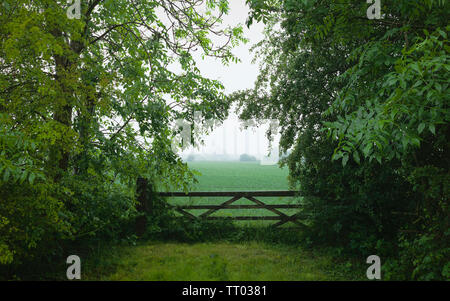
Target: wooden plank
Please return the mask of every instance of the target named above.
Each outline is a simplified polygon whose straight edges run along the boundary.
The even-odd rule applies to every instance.
[[[204,213],[200,214],[200,217],[205,217],[223,208],[223,206],[225,206],[229,205],[234,202],[242,198],[240,196],[236,196],[231,199],[223,203],[216,208],[215,209],[211,209]]]
[[[304,229],[305,228],[307,228],[307,226],[302,223],[301,223],[296,219],[299,219],[299,215],[298,213],[284,219],[279,222],[272,225],[274,228],[278,227],[286,223],[291,222],[295,223],[295,224]]]
[[[278,215],[282,216],[287,217],[287,215],[273,208],[268,208],[264,202],[258,200],[251,196],[248,196],[247,199],[255,203],[272,212]]]
[[[288,222],[293,222],[300,227],[297,227],[301,229],[306,229],[309,227],[305,225],[304,224],[299,222],[295,219],[289,219],[287,220],[283,220],[279,222],[272,225],[272,227],[274,227],[275,228],[280,226]]]
[[[165,197],[253,197],[251,196],[258,197],[285,197],[292,196],[290,197],[296,196],[297,192],[295,191],[232,191],[228,192],[190,192],[186,193],[182,192],[160,192],[158,196]]]
[[[204,219],[211,220],[221,220],[225,219],[236,220],[267,220],[276,221],[284,219],[280,216],[239,216],[233,217],[213,216],[209,216]]]
[[[302,205],[292,205],[280,204],[278,205],[274,204],[270,204],[272,205],[267,205],[263,206],[259,205],[224,205],[226,206],[218,205],[181,205],[175,206],[177,205],[171,205],[175,208],[177,208],[185,210],[194,210],[217,209],[215,208],[224,209],[265,209],[269,208],[288,209],[297,209],[302,208]]]
[[[274,221],[278,221],[280,222],[271,226],[276,227],[293,220],[295,220],[299,217],[293,217],[295,218],[290,217],[287,219],[281,216],[238,216],[234,217],[226,216],[206,216],[208,217],[204,217],[204,219],[209,220],[221,220],[225,219],[236,220],[265,220]],[[306,225],[300,224],[299,228],[303,228],[307,226],[304,226]],[[192,217],[194,215],[192,215],[188,217]]]
[[[303,207],[301,205],[277,204],[266,204],[254,197],[293,197],[297,195],[297,191],[227,191],[225,192],[191,192],[187,193],[181,192],[165,192],[159,193],[159,196],[164,197],[233,197],[220,205],[171,205],[175,210],[188,217],[194,219],[199,218],[209,220],[222,220],[227,219],[239,221],[250,220],[258,220],[279,221],[271,226],[275,227],[280,226],[288,222],[292,222],[304,229],[306,226],[296,220],[299,218],[298,213],[290,216],[276,209],[298,209]],[[210,215],[222,209],[266,209],[276,214],[276,216],[212,216]],[[242,198],[246,198],[256,204],[248,205],[233,205],[231,204]],[[202,210],[202,209],[207,211],[197,216],[196,216],[184,210]]]
[[[303,225],[296,221],[296,218],[291,217],[276,209],[266,207],[266,204],[258,200],[253,197],[246,197],[247,199],[260,205],[265,207],[268,210],[276,214],[278,214],[281,218],[282,216],[282,221],[273,226],[276,227],[283,224],[283,220],[285,223],[289,221],[298,225],[298,226],[302,226]]]
[[[175,208],[176,211],[192,219],[196,219],[198,218],[194,215],[188,212],[187,212],[180,208]]]

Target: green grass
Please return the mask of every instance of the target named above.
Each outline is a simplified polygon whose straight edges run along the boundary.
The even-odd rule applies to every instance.
[[[248,234],[234,236],[226,241],[202,242],[189,244],[176,242],[147,242],[138,246],[113,248],[105,255],[98,254],[85,262],[83,276],[83,280],[104,280],[207,281],[211,280],[226,281],[289,281],[312,280],[363,280],[366,273],[357,266],[344,261],[338,261],[332,256],[305,250],[290,231],[287,237],[293,241],[289,244],[282,244],[282,237],[268,228],[248,228],[250,232],[245,232],[244,227],[239,229]],[[256,163],[222,162],[189,162],[190,167],[199,171],[202,175],[198,178],[199,182],[193,191],[236,191],[261,190],[288,190],[288,171],[277,166],[263,166]],[[229,198],[175,198],[168,200],[172,203],[185,204],[219,204]],[[269,210],[221,210],[213,215],[229,216],[244,215],[274,215]],[[282,204],[297,202],[291,198],[257,198],[269,204],[274,203]],[[272,221],[237,222],[246,226],[268,226]],[[251,203],[247,200],[241,200],[236,203]],[[203,212],[198,209],[197,214]],[[290,214],[294,212],[284,211]]]
[[[121,247],[115,250],[113,254],[105,257],[93,267],[88,262],[82,279],[87,280],[180,281],[291,281],[314,280],[358,280],[358,274],[364,275],[363,272],[354,273],[355,269],[341,263],[334,262],[330,257],[323,255],[316,255],[298,248],[285,246],[272,246],[255,242],[235,244],[237,243],[202,243],[192,244],[170,243],[148,243],[144,245],[133,247]]]
[[[289,190],[288,179],[288,170],[285,168],[281,169],[276,165],[261,165],[256,162],[188,162],[189,168],[199,171],[202,175],[198,177],[199,182],[195,186],[194,191],[231,191],[264,190]]]

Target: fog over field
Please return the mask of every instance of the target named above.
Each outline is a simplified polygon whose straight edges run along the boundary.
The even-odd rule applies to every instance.
[[[270,152],[269,143],[265,134],[269,125],[267,124],[257,128],[253,127],[244,131],[242,123],[232,109],[229,118],[221,125],[208,135],[203,137],[204,144],[194,147],[189,147],[180,154],[185,159],[191,154],[197,155],[204,160],[221,161],[226,160],[237,160],[241,154],[250,154],[260,160],[271,152],[271,156],[278,153],[278,149],[274,148]],[[222,65],[221,60],[208,57],[202,60],[199,55],[197,61],[198,67],[204,76],[221,81],[225,88],[225,92],[228,94],[238,91],[252,88],[257,77],[259,68],[258,63],[252,63],[255,58],[254,54],[250,50],[252,46],[260,41],[264,38],[263,31],[265,26],[261,23],[257,23],[252,25],[250,29],[244,25],[244,34],[249,41],[247,44],[243,44],[233,49],[233,53],[241,60],[239,63],[232,63],[227,66]],[[223,26],[240,24],[245,24],[249,11],[244,1],[230,1],[230,13],[223,18]],[[277,145],[278,136],[276,137],[273,146]]]

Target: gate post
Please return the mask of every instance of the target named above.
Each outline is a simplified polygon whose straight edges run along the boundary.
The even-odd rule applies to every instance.
[[[151,194],[152,188],[147,179],[138,177],[137,182],[137,186],[136,190],[137,194],[137,203],[136,208],[139,213],[143,213],[144,215],[137,217],[136,222],[136,235],[141,236],[145,233],[146,227],[147,218],[145,214],[148,213],[151,206]]]

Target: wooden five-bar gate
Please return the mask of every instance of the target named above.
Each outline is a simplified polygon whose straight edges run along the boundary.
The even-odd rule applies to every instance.
[[[206,198],[207,197],[232,197],[219,205],[173,205],[166,202],[164,203],[184,216],[193,219],[218,220],[222,219],[243,220],[256,220],[277,221],[272,227],[278,227],[287,223],[291,222],[302,228],[306,226],[297,220],[301,217],[299,213],[291,215],[282,212],[277,209],[297,209],[302,207],[300,205],[288,204],[267,204],[256,198],[259,197],[296,197],[296,191],[240,191],[236,192],[191,192],[187,193],[181,192],[163,192],[157,193],[159,199],[163,198],[196,197]],[[154,206],[154,200],[155,192],[153,192],[152,186],[147,179],[142,178],[138,178],[137,183],[137,211],[151,213]],[[212,214],[223,209],[265,209],[275,214],[270,216],[212,216]],[[145,232],[146,224],[146,217],[142,215],[136,219],[136,230],[139,236]],[[252,202],[254,204],[232,204],[243,198]],[[208,210],[196,216],[186,210]]]
[[[272,226],[277,227],[289,222],[291,222],[301,227],[305,226],[298,221],[299,216],[298,214],[288,215],[278,210],[279,209],[296,209],[301,207],[300,205],[286,204],[267,204],[255,198],[258,197],[294,197],[297,193],[294,191],[240,191],[236,192],[191,192],[187,193],[181,192],[169,192],[159,193],[159,196],[164,197],[232,197],[219,205],[171,205],[176,211],[189,218],[194,219],[219,220],[223,219],[242,220],[262,220],[279,221]],[[273,216],[235,216],[231,217],[217,216],[210,216],[214,213],[223,209],[266,209],[277,215]],[[237,205],[232,203],[244,198],[255,204],[248,205]],[[185,210],[208,210],[197,216]]]

